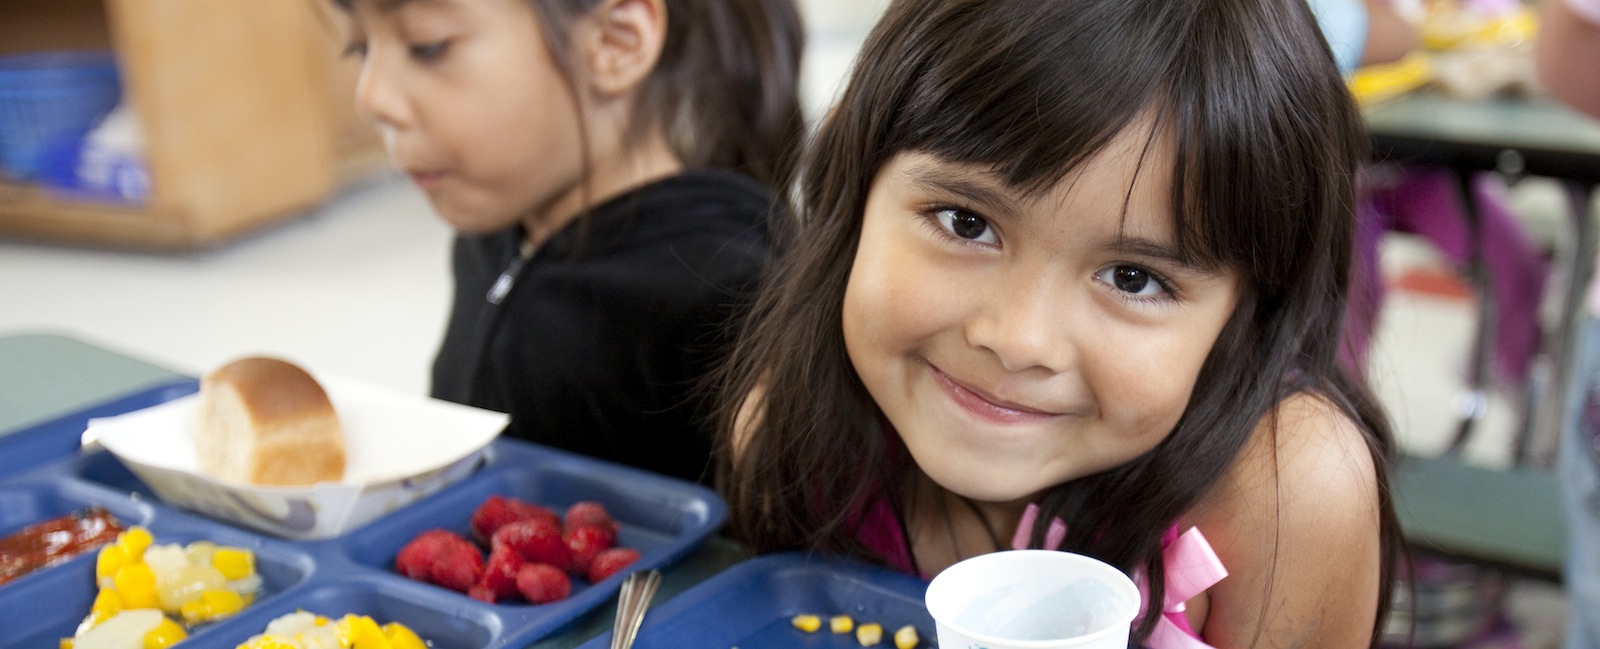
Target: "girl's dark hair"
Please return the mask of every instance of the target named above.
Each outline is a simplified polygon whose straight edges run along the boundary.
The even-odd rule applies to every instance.
[[[1095,556],[1126,570],[1147,570],[1151,601],[1162,601],[1161,537],[1226,471],[1257,426],[1287,396],[1300,391],[1321,395],[1362,425],[1378,472],[1383,556],[1374,644],[1387,611],[1401,539],[1387,490],[1391,439],[1384,415],[1362,382],[1345,373],[1336,360],[1351,257],[1356,175],[1366,153],[1362,124],[1305,1],[1291,0],[897,0],[868,37],[847,90],[825,121],[801,167],[779,259],[718,382],[723,390],[719,484],[731,508],[730,531],[758,551],[813,548],[871,557],[854,536],[853,521],[872,497],[896,498],[915,471],[898,439],[884,432],[881,415],[852,368],[843,344],[841,310],[867,195],[876,173],[897,153],[927,152],[952,162],[985,166],[1022,193],[1045,191],[1130,125],[1154,117],[1153,137],[1169,138],[1174,148],[1172,201],[1179,252],[1196,264],[1235,267],[1243,279],[1238,305],[1203,364],[1185,413],[1171,434],[1152,451],[1123,466],[1057,486],[1041,500],[1043,522],[1056,515],[1070,524],[1063,548]],[[731,432],[747,394],[760,394],[755,423],[734,461]],[[1160,611],[1152,605],[1136,627],[1136,639],[1148,636]]]
[[[667,19],[666,39],[657,65],[643,83],[627,136],[637,137],[653,125],[660,125],[687,167],[728,167],[744,171],[772,189],[785,183],[803,138],[805,125],[797,90],[804,37],[803,23],[793,0],[665,0]],[[571,82],[578,70],[571,58],[570,27],[580,17],[595,9],[601,0],[528,0],[539,14],[556,61]]]

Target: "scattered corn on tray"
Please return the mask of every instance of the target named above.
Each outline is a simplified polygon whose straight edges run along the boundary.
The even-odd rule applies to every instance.
[[[724,649],[859,648],[865,646],[886,649],[930,648],[936,646],[935,628],[924,604],[927,583],[914,577],[843,558],[790,553],[761,556],[736,565],[648,610],[633,649],[664,649],[686,647]],[[609,632],[581,645],[579,649],[605,649],[611,645]]]
[[[245,550],[258,583],[225,618],[190,626],[176,646],[180,649],[236,649],[283,617],[302,611],[336,624],[370,619],[373,627],[398,623],[428,642],[431,649],[497,649],[526,647],[614,597],[627,570],[594,582],[573,578],[568,598],[539,606],[515,599],[489,604],[462,593],[396,573],[392,565],[401,547],[424,531],[439,528],[470,534],[473,511],[491,495],[509,496],[557,510],[580,501],[599,501],[619,525],[615,543],[640,551],[632,569],[662,568],[693,550],[720,526],[726,513],[722,501],[702,486],[517,441],[500,438],[490,445],[484,465],[465,479],[337,537],[303,542],[272,536],[168,506],[107,450],[78,451],[78,439],[91,417],[105,417],[159,404],[194,393],[197,384],[191,380],[141,391],[0,438],[0,538],[92,507],[111,513],[123,527],[147,530],[150,543],[187,547],[198,542]],[[99,551],[89,551],[0,583],[0,649],[55,649],[91,615],[114,616],[99,592],[111,573]]]

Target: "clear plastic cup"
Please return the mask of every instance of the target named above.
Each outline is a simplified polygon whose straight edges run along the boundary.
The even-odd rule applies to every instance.
[[[936,625],[939,646],[943,649],[1056,649],[1125,649],[1132,623],[1140,610],[1141,596],[1131,578],[1100,560],[1072,553],[1046,550],[1017,550],[991,553],[961,561],[938,574],[926,590],[926,605]]]

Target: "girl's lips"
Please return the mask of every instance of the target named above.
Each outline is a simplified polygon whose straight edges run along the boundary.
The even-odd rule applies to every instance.
[[[437,185],[444,177],[444,172],[438,172],[406,171],[407,175],[415,185],[425,190]]]
[[[945,392],[961,407],[979,418],[1001,424],[1020,424],[1037,422],[1059,416],[1060,413],[1040,411],[994,397],[960,382],[930,363],[929,366],[936,381]]]

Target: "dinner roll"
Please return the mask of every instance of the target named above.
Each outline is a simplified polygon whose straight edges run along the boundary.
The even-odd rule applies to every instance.
[[[225,481],[278,486],[300,486],[343,479],[346,460],[344,434],[334,409],[321,385],[301,367],[280,359],[264,357],[246,357],[227,363],[204,377],[201,382],[195,432],[195,446],[201,471]]]

